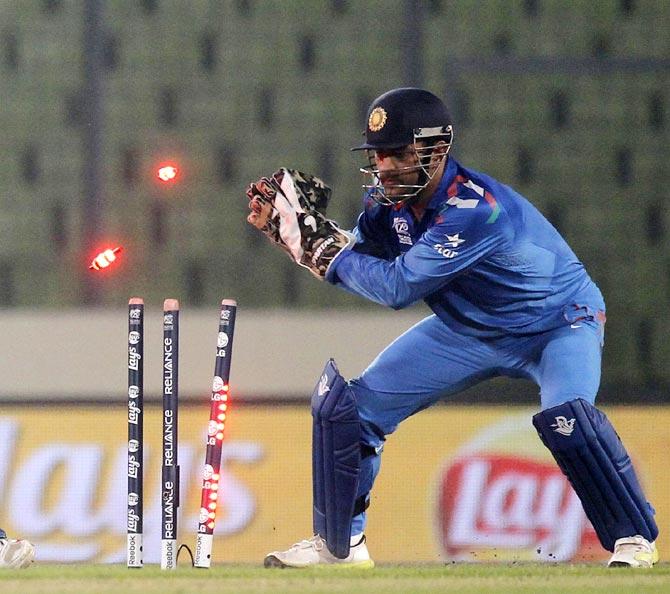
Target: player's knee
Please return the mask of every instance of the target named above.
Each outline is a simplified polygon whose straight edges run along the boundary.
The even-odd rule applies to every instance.
[[[366,388],[356,381],[349,381],[348,385],[354,397],[360,421],[361,433],[361,443],[363,448],[381,449],[385,440],[385,434],[381,426],[381,415],[376,414],[374,407],[368,405],[370,399],[379,398],[373,392]]]
[[[578,399],[584,400],[593,406],[595,406],[596,394],[577,394],[574,392],[562,392],[564,393],[548,394],[542,393],[541,398],[541,410],[546,410],[569,402]]]

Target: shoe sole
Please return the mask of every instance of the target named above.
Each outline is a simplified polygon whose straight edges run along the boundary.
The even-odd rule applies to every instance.
[[[651,569],[659,560],[658,550],[656,549],[650,554],[640,554],[635,560],[640,564],[636,565],[622,561],[612,561],[608,563],[608,567],[627,567],[637,569]]]
[[[264,567],[267,568],[290,569],[300,569],[317,570],[327,568],[333,568],[339,570],[374,569],[374,562],[372,559],[355,563],[324,563],[297,567],[285,564],[280,559],[273,555],[268,555],[264,560]]]
[[[618,568],[622,567],[624,568],[639,569],[651,569],[654,565],[634,565],[624,562],[615,561],[608,564],[608,567],[614,568]]]

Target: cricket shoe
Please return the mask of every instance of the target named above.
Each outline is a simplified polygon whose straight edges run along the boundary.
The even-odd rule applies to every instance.
[[[651,568],[659,559],[659,554],[654,542],[650,542],[641,536],[637,536],[621,538],[615,541],[614,553],[608,563],[608,567],[620,567]]]
[[[0,538],[0,568],[7,568],[16,569],[27,568],[33,562],[35,555],[35,548],[33,544],[26,540],[18,540],[6,538],[3,532],[4,538]]]
[[[294,568],[325,567],[352,568],[365,569],[374,567],[374,562],[370,557],[366,544],[366,540],[364,535],[354,537],[349,554],[346,558],[342,559],[333,556],[328,550],[325,542],[320,536],[316,535],[309,539],[301,541],[293,545],[287,551],[276,551],[268,554],[264,560],[264,568]]]

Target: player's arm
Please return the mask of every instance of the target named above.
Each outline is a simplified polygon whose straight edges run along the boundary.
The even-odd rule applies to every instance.
[[[372,256],[351,251],[342,254],[329,270],[326,278],[329,282],[340,285],[349,291],[386,306],[398,309],[405,307],[433,293],[502,247],[508,240],[508,226],[504,224],[506,217],[501,217],[493,224],[487,224],[486,220],[490,213],[477,209],[464,214],[458,211],[445,222],[429,229],[409,251],[389,262]]]
[[[358,218],[356,227],[352,231],[356,239],[356,243],[352,248],[355,252],[369,255],[388,260],[394,258],[389,249],[387,237],[388,233],[388,227],[385,217],[386,213],[381,206],[377,204],[370,199],[364,199],[364,209],[361,213]]]

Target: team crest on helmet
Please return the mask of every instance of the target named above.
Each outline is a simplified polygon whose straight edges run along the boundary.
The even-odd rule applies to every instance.
[[[377,132],[381,130],[384,126],[387,120],[387,114],[385,110],[381,107],[377,107],[372,110],[369,117],[368,124],[369,129],[373,132]]]

